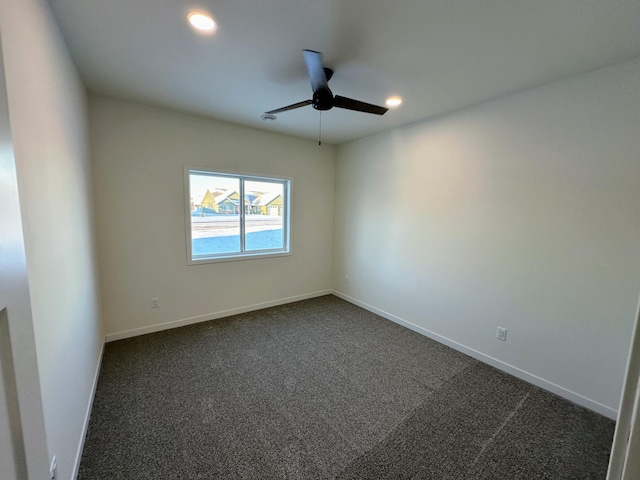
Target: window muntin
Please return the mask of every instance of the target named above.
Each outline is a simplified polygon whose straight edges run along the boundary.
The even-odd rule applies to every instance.
[[[188,263],[197,263],[265,256],[288,254],[290,250],[289,239],[289,203],[290,179],[223,173],[205,169],[185,168],[188,219],[187,223]]]

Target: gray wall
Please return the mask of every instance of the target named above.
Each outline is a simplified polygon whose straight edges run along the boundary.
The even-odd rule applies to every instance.
[[[439,339],[473,355],[612,417],[618,406],[640,284],[640,73],[640,59],[466,109],[347,144],[338,150],[336,196],[334,288],[355,301]],[[496,326],[508,328],[508,342],[496,341]]]

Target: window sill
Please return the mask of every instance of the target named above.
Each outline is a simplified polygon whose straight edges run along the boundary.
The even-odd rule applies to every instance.
[[[278,252],[268,253],[262,252],[253,254],[249,253],[245,253],[236,255],[228,255],[217,257],[207,257],[188,260],[186,265],[197,265],[215,263],[239,261],[254,259],[260,259],[277,257],[290,256],[293,254],[290,250],[285,252]]]

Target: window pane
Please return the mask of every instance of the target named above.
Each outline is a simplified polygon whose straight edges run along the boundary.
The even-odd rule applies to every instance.
[[[194,257],[202,255],[211,255],[240,252],[240,229],[239,202],[240,182],[238,178],[197,173],[190,173],[190,201],[191,223],[192,253]]]
[[[245,199],[245,247],[247,251],[281,249],[285,248],[283,223],[285,203],[284,185],[282,182],[252,181],[247,180],[244,187]]]

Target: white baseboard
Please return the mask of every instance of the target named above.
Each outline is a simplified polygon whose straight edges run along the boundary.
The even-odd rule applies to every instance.
[[[80,464],[84,447],[90,420],[91,413],[96,391],[104,352],[105,343],[103,340],[101,347],[98,361],[94,375],[92,388],[87,407],[83,424],[82,435],[80,439],[74,464],[72,479],[77,479],[79,472]]]
[[[485,363],[564,398],[614,420],[617,418],[617,410],[605,405],[537,376],[475,350],[403,319],[385,311],[349,296],[334,289],[333,294],[340,298],[389,320],[401,325]]]
[[[170,329],[181,327],[193,324],[216,319],[285,304],[317,297],[332,294],[333,290],[324,290],[260,303],[202,315],[163,323],[109,334],[105,335],[105,341],[109,342]]]

